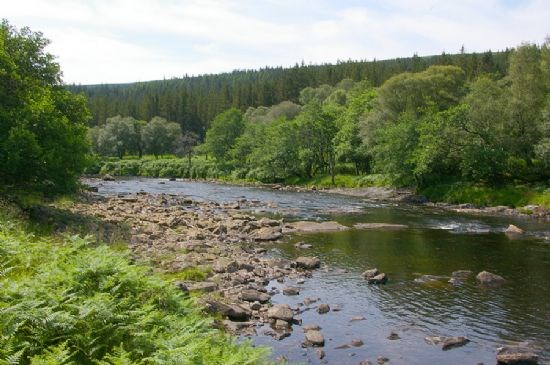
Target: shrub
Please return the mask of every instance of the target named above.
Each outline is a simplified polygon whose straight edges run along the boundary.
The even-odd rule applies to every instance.
[[[61,241],[48,237],[33,236],[20,228],[11,220],[0,216],[0,340],[0,364],[249,364],[262,363],[266,350],[253,348],[247,343],[236,344],[230,337],[212,328],[212,320],[202,315],[194,301],[171,285],[152,274],[149,268],[131,264],[128,252],[116,252],[104,245],[94,247],[85,239],[75,236],[68,237]],[[188,273],[196,278],[198,272]]]

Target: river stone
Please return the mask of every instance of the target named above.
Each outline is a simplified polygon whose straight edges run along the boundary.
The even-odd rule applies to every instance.
[[[442,350],[448,350],[454,348],[463,346],[467,344],[467,343],[471,341],[467,338],[463,336],[457,336],[453,337],[449,337],[444,340],[442,344]]]
[[[212,270],[216,273],[226,273],[224,272],[231,273],[236,272],[239,268],[239,266],[236,261],[231,260],[227,258],[219,258],[212,266]]]
[[[317,349],[316,352],[317,357],[321,360],[326,356],[325,352],[321,349]]]
[[[392,331],[388,337],[386,338],[389,340],[396,340],[400,339],[400,337],[397,333]]]
[[[211,313],[215,313],[220,314],[234,320],[240,321],[241,320],[249,320],[251,313],[248,309],[244,308],[239,305],[235,304],[226,304],[221,302],[215,301],[208,301],[205,306],[207,311]]]
[[[289,322],[293,320],[294,314],[292,310],[289,305],[285,304],[277,304],[268,309],[267,314],[268,318],[276,319],[280,319]]]
[[[323,335],[320,331],[316,330],[310,330],[312,331],[307,331],[305,334],[306,341],[310,344],[314,346],[318,346],[320,347],[324,346],[325,340]]]
[[[295,261],[296,266],[297,268],[308,269],[312,269],[319,268],[320,266],[320,259],[316,257],[311,257],[301,256],[303,257],[298,257]]]
[[[381,273],[371,278],[367,278],[367,282],[370,284],[385,284],[387,281],[387,277],[385,273]]]
[[[365,278],[371,278],[379,274],[379,270],[376,268],[372,268],[374,269],[370,269],[363,272],[362,275]]]
[[[276,319],[274,326],[277,329],[286,329],[291,327],[290,323],[286,321],[280,319]]]
[[[496,285],[501,284],[505,282],[504,278],[500,276],[486,271],[481,271],[476,277],[476,279],[483,285]]]
[[[510,224],[505,231],[506,234],[523,234],[524,232],[524,230],[512,224]]]
[[[102,179],[104,180],[102,181],[115,181],[115,178],[109,174],[105,174]]]
[[[229,320],[224,320],[222,323],[226,330],[233,333],[236,333],[240,330],[244,328],[252,326],[255,323],[251,322],[237,322]]]
[[[366,320],[367,319],[363,316],[355,316],[351,318],[350,321],[351,322]]]
[[[313,303],[317,302],[320,298],[316,297],[307,297],[303,300],[303,304],[307,306],[308,306]]]
[[[244,289],[243,291],[242,289],[240,296],[242,300],[250,302],[257,302],[264,303],[268,302],[271,298],[269,294],[264,293],[254,289]]]
[[[347,230],[350,228],[334,221],[321,222],[303,221],[297,221],[299,222],[286,223],[283,229],[283,233],[290,233],[297,232],[308,233],[321,232],[338,231]]]
[[[260,229],[254,233],[254,239],[257,241],[271,241],[276,240],[282,237],[282,233],[280,227],[271,227],[267,226],[269,227],[264,227]]]
[[[407,227],[409,226],[402,224],[379,223],[378,223],[357,223],[352,226],[357,229],[376,229],[393,230],[397,230],[409,228]]]
[[[497,350],[496,360],[498,365],[534,365],[538,364],[538,355],[534,353],[531,349],[519,347],[515,348],[507,347],[502,347]]]
[[[350,345],[351,343],[351,346],[355,347],[359,347],[364,345],[364,342],[362,340],[358,339],[352,339]]]
[[[300,288],[296,287],[287,287],[283,288],[283,295],[291,296],[298,295],[300,291]]]
[[[300,249],[308,249],[312,248],[312,245],[310,244],[308,244],[302,241],[300,241],[294,245],[295,248]]]
[[[323,304],[325,303],[318,305],[317,312],[320,314],[324,314],[329,312],[330,310],[330,306],[327,304]]]
[[[465,337],[461,336],[446,337],[444,336],[430,336],[425,338],[425,340],[428,344],[435,345],[441,345],[443,350],[448,350],[455,347],[459,347],[463,346],[471,341]]]

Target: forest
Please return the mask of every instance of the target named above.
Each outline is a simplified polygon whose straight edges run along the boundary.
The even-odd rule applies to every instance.
[[[140,145],[144,144],[146,155],[174,154],[188,157],[180,160],[160,159],[139,161],[135,159],[106,162],[102,171],[116,174],[203,178],[207,177],[236,179],[266,182],[293,182],[311,179],[317,176],[329,176],[333,186],[340,175],[357,176],[367,182],[422,188],[457,181],[495,186],[511,183],[544,183],[550,176],[550,43],[540,45],[523,43],[514,49],[490,57],[491,69],[461,67],[459,60],[472,60],[473,55],[455,55],[447,57],[451,64],[436,64],[415,72],[399,72],[378,85],[368,78],[357,81],[351,78],[344,78],[335,83],[303,87],[296,97],[266,106],[249,106],[244,112],[236,107],[227,108],[209,121],[202,144],[200,133],[183,130],[180,123],[172,122],[172,135],[165,127],[164,137],[150,138],[152,126],[160,121],[167,125],[171,123],[156,116],[148,123],[129,117],[110,117],[105,124],[91,128],[93,147],[97,153],[109,156],[143,155]],[[164,149],[153,150],[147,139],[168,142]],[[388,65],[412,65],[414,58],[407,61],[392,60]],[[124,147],[124,152],[105,149],[104,145]],[[327,69],[318,66],[319,80],[326,76]],[[126,136],[117,137],[117,130],[127,130]],[[235,80],[244,75],[235,73]]]
[[[415,55],[411,57],[377,61],[343,61],[336,64],[314,65],[297,64],[292,68],[268,67],[258,70],[237,70],[230,73],[195,76],[186,76],[182,78],[125,84],[89,85],[69,85],[68,89],[76,93],[85,93],[92,116],[90,123],[92,126],[105,124],[106,119],[117,115],[130,116],[140,120],[149,120],[156,116],[179,123],[183,131],[192,131],[203,137],[210,121],[218,114],[230,108],[234,107],[244,112],[249,107],[270,106],[288,100],[298,104],[301,90],[307,87],[317,87],[324,84],[335,85],[343,79],[351,79],[355,81],[368,80],[373,86],[377,87],[394,75],[404,72],[417,72],[422,71],[433,65],[454,65],[464,69],[466,80],[472,80],[482,74],[490,73],[502,76],[506,73],[510,49],[500,52],[466,53],[463,48],[461,53],[455,55],[445,54],[422,57]]]

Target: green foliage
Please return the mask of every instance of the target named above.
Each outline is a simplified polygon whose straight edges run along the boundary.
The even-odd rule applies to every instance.
[[[206,134],[205,145],[207,149],[212,155],[216,159],[221,162],[228,159],[228,153],[235,143],[237,138],[243,133],[245,126],[242,113],[239,110],[232,108],[216,116]]]
[[[176,149],[176,143],[181,135],[181,129],[178,123],[171,122],[159,117],[155,117],[150,122],[143,126],[142,131],[142,138],[145,152],[154,155],[155,157],[167,153],[173,153]]]
[[[476,184],[458,182],[451,184],[436,184],[425,188],[419,191],[431,201],[446,202],[456,204],[465,202],[474,204],[478,206],[497,206],[501,205],[515,207],[522,207],[528,205],[540,205],[546,208],[550,208],[550,189],[543,186],[518,186],[508,185],[499,187]]]
[[[9,185],[16,184],[34,189],[53,191],[62,191],[74,189],[77,185],[77,179],[85,167],[87,150],[86,125],[89,115],[84,97],[79,95],[74,95],[63,88],[59,66],[45,49],[49,42],[43,38],[41,33],[35,33],[26,28],[18,30],[11,26],[4,20],[0,25],[0,183]]]
[[[2,319],[0,326],[0,364],[175,364],[253,364],[263,362],[265,351],[251,347],[248,343],[237,344],[229,337],[211,328],[212,320],[201,314],[194,302],[170,284],[151,274],[149,268],[130,264],[129,252],[115,252],[106,246],[92,246],[84,239],[74,236],[60,240],[50,237],[33,235],[25,231],[11,218],[1,217],[0,223],[0,311]]]

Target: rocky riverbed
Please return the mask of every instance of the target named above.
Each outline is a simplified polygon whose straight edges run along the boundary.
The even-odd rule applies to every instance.
[[[335,222],[303,222],[285,223],[281,220],[257,217],[243,212],[241,208],[254,206],[262,203],[245,199],[225,204],[197,201],[185,196],[174,195],[139,193],[108,198],[92,195],[70,207],[72,213],[91,215],[110,224],[127,225],[130,233],[130,246],[135,260],[152,262],[156,271],[176,277],[180,273],[193,268],[207,274],[205,280],[176,280],[175,285],[187,292],[202,292],[201,301],[208,312],[221,314],[225,319],[222,323],[229,332],[253,334],[259,323],[270,323],[273,327],[273,337],[282,338],[288,335],[291,325],[301,323],[296,316],[298,310],[284,305],[272,305],[270,298],[275,293],[265,286],[272,280],[284,281],[288,279],[301,282],[311,275],[311,271],[320,267],[320,260],[315,257],[304,256],[292,261],[267,257],[261,244],[282,239],[285,232],[307,232],[348,229]],[[299,288],[290,287],[282,289],[285,295],[298,295]]]
[[[468,333],[428,328],[424,335],[412,337],[395,325],[380,332],[376,340],[360,328],[364,320],[369,319],[368,327],[372,329],[372,305],[368,311],[355,304],[358,295],[369,301],[376,300],[381,295],[396,295],[397,309],[408,302],[397,298],[408,291],[415,298],[422,293],[427,294],[433,290],[454,290],[476,296],[476,288],[482,280],[474,275],[486,268],[477,266],[474,272],[461,271],[448,276],[452,270],[419,271],[422,275],[409,276],[400,270],[396,272],[396,260],[387,261],[379,257],[372,261],[361,252],[362,248],[354,244],[353,251],[364,261],[355,263],[348,254],[346,265],[352,264],[350,274],[334,261],[332,253],[326,257],[317,238],[326,235],[339,240],[345,237],[360,239],[403,237],[409,240],[420,231],[445,238],[447,233],[418,225],[416,207],[406,213],[407,220],[382,223],[364,215],[350,215],[351,220],[299,221],[263,217],[251,213],[277,209],[278,204],[288,204],[268,196],[267,200],[255,197],[252,191],[242,189],[225,194],[236,198],[207,201],[204,194],[198,198],[183,194],[133,192],[122,194],[86,194],[82,200],[69,208],[75,215],[91,216],[111,227],[121,227],[128,233],[123,237],[130,245],[135,261],[148,260],[156,270],[169,278],[183,291],[200,294],[199,299],[207,311],[217,314],[218,324],[233,334],[270,339],[271,343],[261,340],[260,344],[275,345],[276,354],[294,353],[288,358],[298,362],[300,354],[288,347],[301,348],[310,363],[333,363],[342,352],[372,354],[374,343],[382,344],[386,341],[417,346],[438,343],[433,348],[455,349],[464,346],[467,352],[478,343]],[[354,288],[347,294],[335,286],[335,293],[347,296],[339,299],[330,295],[330,287],[322,287],[324,280],[341,273]],[[309,193],[302,195],[283,192],[282,198],[300,198],[299,204],[309,204]],[[388,289],[372,290],[360,294],[362,283],[373,286],[386,283]],[[380,360],[390,358],[401,351],[380,349]],[[517,281],[507,273],[502,287],[507,290]],[[277,247],[289,247],[296,252],[291,255],[279,255]],[[341,326],[357,327],[347,340],[337,336],[349,331]],[[451,351],[451,363],[461,356],[460,349]],[[369,275],[374,263],[384,271]],[[439,219],[439,214],[423,219],[431,227],[432,219]],[[171,184],[154,181],[154,185],[162,189]],[[511,349],[502,358],[516,358]],[[350,358],[342,363],[355,364],[361,362]],[[392,208],[382,207],[375,210],[385,212]],[[351,203],[344,199],[344,207]],[[469,268],[461,264],[457,268]],[[380,309],[386,305],[376,304]],[[500,295],[501,289],[494,289]]]

